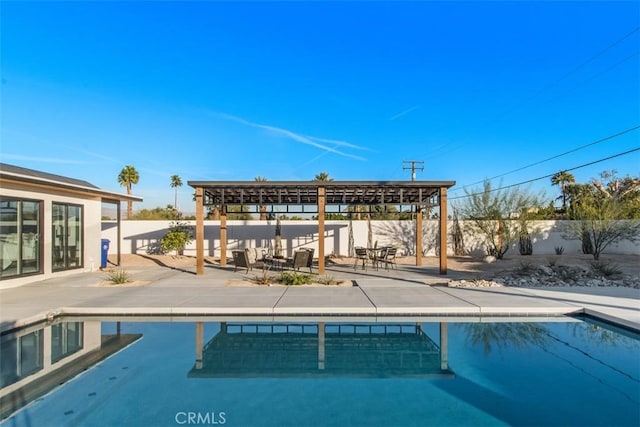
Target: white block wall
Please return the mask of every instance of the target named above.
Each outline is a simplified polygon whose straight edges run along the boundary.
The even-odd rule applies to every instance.
[[[122,254],[144,254],[157,252],[159,248],[159,241],[170,228],[171,221],[122,221]],[[563,246],[565,254],[581,254],[581,244],[579,240],[566,238],[567,221],[536,221],[529,224],[529,229],[533,244],[533,253],[543,255],[555,253],[555,247]],[[272,247],[274,243],[275,229],[275,221],[227,221],[227,245],[228,257],[232,249],[250,247]],[[415,255],[415,223],[410,221],[386,220],[384,221],[371,221],[372,242],[378,242],[378,246],[393,245],[399,248],[402,255]],[[281,221],[282,244],[286,255],[291,256],[294,250],[301,247],[309,247],[318,249],[317,221]],[[325,221],[325,254],[348,255],[348,221]],[[205,221],[205,256],[212,256],[216,257],[220,255],[220,244],[219,221]],[[426,219],[423,223],[423,248],[425,255],[437,255],[438,233],[439,221]],[[481,256],[485,252],[480,237],[469,233],[462,221],[461,226],[464,233],[465,249],[473,255]],[[368,229],[366,220],[352,220],[354,246],[368,246]],[[614,254],[629,254],[640,255],[640,245],[627,241],[606,248],[605,253]],[[110,254],[116,254],[116,222],[103,222],[103,238],[111,239]],[[185,255],[196,255],[195,241],[186,247]],[[519,255],[517,241],[506,255]],[[448,243],[448,254],[453,255],[451,234],[449,232]],[[193,226],[195,235],[195,221],[187,221]],[[451,220],[448,225],[451,230]]]

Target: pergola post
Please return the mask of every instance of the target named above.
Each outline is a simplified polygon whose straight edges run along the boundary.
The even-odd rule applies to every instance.
[[[440,275],[447,275],[447,236],[448,232],[447,227],[447,187],[440,187],[439,194],[439,202],[440,218],[439,223],[440,245],[439,262],[440,260]]]
[[[196,274],[200,275],[204,274],[204,222],[203,191],[203,187],[197,187],[196,190]]]
[[[222,266],[226,266],[227,258],[227,222],[226,224],[227,218],[227,209],[226,205],[221,206],[220,223],[220,246],[221,250],[220,265]]]
[[[325,197],[325,186],[319,186],[317,192],[318,190],[318,205],[317,203],[318,211],[318,233],[319,237],[318,246],[318,274],[323,275],[325,272],[325,206],[326,202]]]
[[[117,226],[117,258],[116,262],[117,266],[121,266],[121,241],[122,239],[121,234],[122,234],[121,230],[122,226],[121,219],[121,202],[118,201],[116,204]]]
[[[422,208],[421,206],[416,206],[416,219],[415,226],[416,224],[415,232],[416,254],[415,253],[416,259],[416,266],[422,266],[423,239],[423,235],[422,231],[423,227]]]

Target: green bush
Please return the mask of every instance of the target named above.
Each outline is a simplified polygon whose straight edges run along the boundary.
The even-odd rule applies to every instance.
[[[295,272],[281,272],[280,279],[282,283],[289,286],[294,285],[294,286],[298,285],[309,284],[313,283],[314,276],[310,274],[306,274]]]
[[[173,251],[177,254],[181,254],[187,244],[191,243],[193,239],[192,227],[185,223],[177,221],[171,223],[170,231],[163,236],[160,242],[160,246],[163,252],[167,253]]]

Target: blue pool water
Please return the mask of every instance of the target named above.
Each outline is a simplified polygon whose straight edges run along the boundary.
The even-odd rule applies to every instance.
[[[119,325],[122,335],[134,336],[134,341],[3,421],[2,426],[168,426],[191,425],[263,426],[597,426],[640,426],[640,343],[636,335],[613,330],[591,322],[509,323],[454,322],[450,323],[319,323],[257,324],[249,322],[201,323],[183,321],[168,323],[124,322]],[[101,322],[98,330],[102,336],[115,334],[117,326],[114,322]],[[84,334],[93,327],[85,323]],[[87,335],[84,347],[91,341]]]

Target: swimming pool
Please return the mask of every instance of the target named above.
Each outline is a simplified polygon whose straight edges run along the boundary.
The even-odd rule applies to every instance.
[[[94,319],[73,319],[3,337],[3,386],[6,391],[39,376],[41,383],[57,365],[66,362],[68,381],[58,374],[63,384],[3,421],[1,425],[60,426],[137,426],[218,425],[241,426],[349,426],[468,426],[522,425],[527,426],[640,426],[640,343],[636,334],[614,330],[601,324],[574,319],[547,322],[419,321],[349,322],[339,318],[320,322],[304,319],[279,323],[265,323],[248,320],[221,322],[193,321],[187,318],[177,322],[109,321]],[[4,399],[4,406],[28,400],[29,390]],[[41,353],[40,359],[26,355],[33,350]],[[6,355],[16,353],[16,361]],[[11,370],[12,363],[21,369]]]

